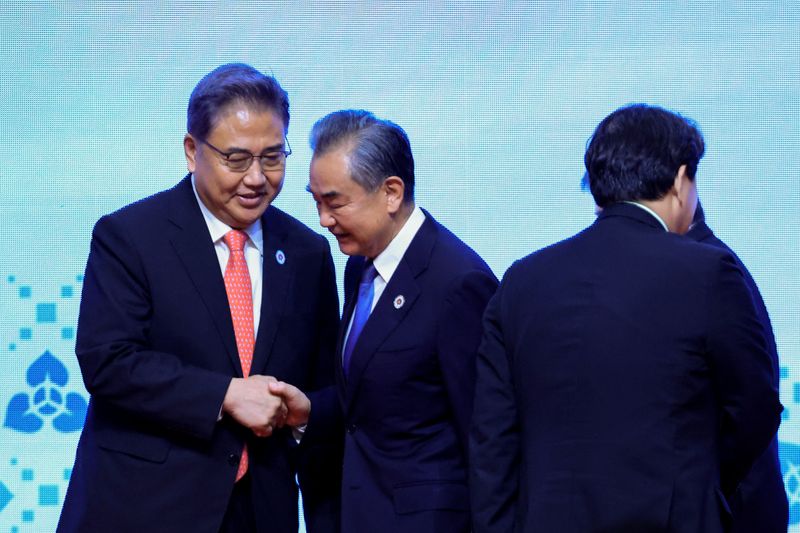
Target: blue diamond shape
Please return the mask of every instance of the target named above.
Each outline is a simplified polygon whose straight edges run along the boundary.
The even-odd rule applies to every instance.
[[[56,322],[56,305],[53,303],[41,303],[36,306],[36,317],[37,322],[42,323],[52,323]]]
[[[4,484],[0,481],[0,513],[13,498],[13,495]]]
[[[58,492],[58,485],[39,485],[39,506],[54,506],[58,505],[59,501]]]
[[[32,294],[32,291],[30,286],[23,286],[19,288],[19,297],[22,298],[30,298]]]
[[[61,289],[61,297],[64,298],[71,298],[73,295],[73,287],[71,286],[62,286]]]

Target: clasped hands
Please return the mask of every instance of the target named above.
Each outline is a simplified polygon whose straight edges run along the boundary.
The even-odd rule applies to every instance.
[[[285,426],[298,427],[307,423],[311,408],[310,401],[304,393],[290,384],[282,382],[271,376],[252,375],[246,378],[233,378],[225,395],[222,408],[223,412],[233,418],[240,424],[252,430],[255,435],[261,437],[270,437],[275,429]]]

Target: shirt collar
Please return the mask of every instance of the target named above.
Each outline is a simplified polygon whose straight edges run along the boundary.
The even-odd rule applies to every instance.
[[[388,283],[403,257],[415,236],[424,222],[426,218],[420,207],[416,206],[401,229],[384,250],[374,259],[373,263],[378,273],[383,280]]]
[[[630,204],[638,207],[644,210],[653,216],[659,223],[663,227],[665,231],[669,232],[669,229],[667,225],[659,215],[651,209],[644,205],[636,202],[630,201],[624,201],[624,203]]]
[[[212,239],[215,244],[222,240],[225,234],[233,229],[213,215],[200,198],[197,192],[194,173],[191,177],[192,186],[195,197],[202,213]],[[250,226],[244,230],[247,234],[251,243],[258,249],[259,253],[263,254],[263,234],[261,220],[260,218]]]

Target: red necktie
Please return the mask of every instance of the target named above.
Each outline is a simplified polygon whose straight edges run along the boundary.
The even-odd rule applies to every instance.
[[[225,271],[224,279],[243,376],[248,377],[251,366],[255,341],[251,281],[244,254],[244,246],[248,238],[246,233],[238,230],[231,230],[222,238],[230,251],[229,257]],[[246,444],[242,452],[236,478],[236,482],[246,473],[248,466],[248,457]]]

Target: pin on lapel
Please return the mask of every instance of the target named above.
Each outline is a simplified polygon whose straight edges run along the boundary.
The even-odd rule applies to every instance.
[[[282,265],[286,262],[286,257],[283,251],[281,250],[277,250],[275,256],[276,260],[278,264]]]
[[[395,309],[399,309],[404,305],[405,301],[405,299],[403,295],[400,295],[396,296],[393,302],[393,304]]]

